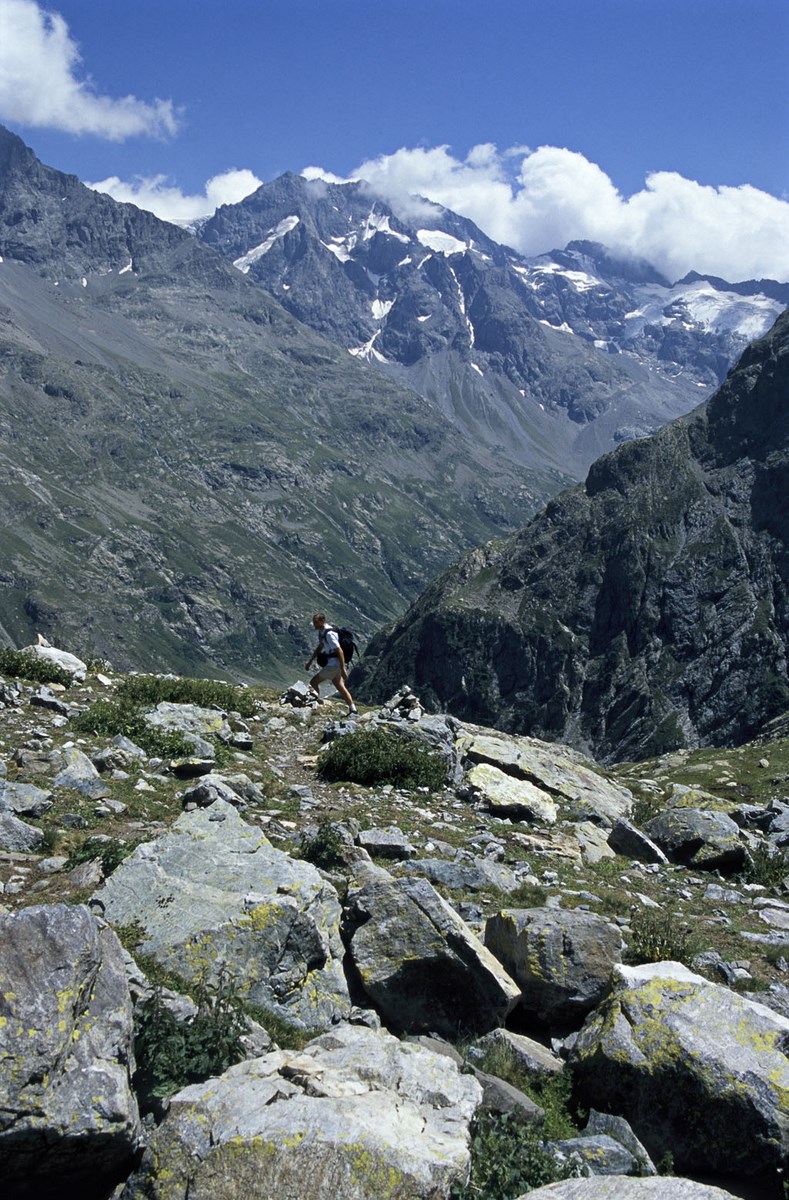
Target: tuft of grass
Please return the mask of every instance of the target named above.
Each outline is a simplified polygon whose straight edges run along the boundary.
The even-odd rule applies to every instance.
[[[321,756],[319,772],[326,780],[352,782],[368,786],[389,784],[404,789],[424,787],[437,792],[446,782],[446,766],[444,760],[413,738],[402,737],[390,731],[378,729],[349,734],[330,743]]]
[[[128,843],[115,839],[106,840],[93,837],[86,837],[79,846],[71,850],[67,860],[65,869],[70,870],[78,865],[98,859],[101,863],[105,877],[110,875],[132,852],[136,844]]]
[[[789,858],[780,850],[773,850],[762,844],[749,851],[748,860],[741,874],[745,882],[760,884],[771,889],[779,887],[789,875]]]
[[[572,1105],[572,1077],[568,1070],[547,1074],[529,1071],[520,1064],[511,1046],[502,1039],[488,1045],[479,1066],[482,1071],[504,1080],[524,1093],[545,1111],[543,1132],[550,1141],[578,1137],[578,1127]]]
[[[149,675],[127,676],[117,688],[118,698],[140,707],[150,707],[162,702],[190,704],[208,708],[213,706],[248,717],[256,713],[256,702],[248,689],[213,680]]]
[[[689,925],[680,922],[675,914],[668,910],[645,909],[635,912],[631,922],[632,937],[628,957],[633,964],[673,961],[689,966],[699,950],[698,940],[693,934]]]
[[[138,745],[149,755],[164,758],[186,757],[193,753],[192,746],[180,732],[168,732],[152,727],[145,721],[142,710],[137,704],[126,699],[112,700],[97,700],[83,712],[72,718],[71,725],[77,731],[112,737],[119,735],[125,736]]]
[[[56,664],[35,654],[6,648],[0,648],[0,673],[13,677],[44,683],[57,683],[69,687],[73,682],[72,674]]]

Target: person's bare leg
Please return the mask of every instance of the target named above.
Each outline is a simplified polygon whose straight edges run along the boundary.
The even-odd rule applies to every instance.
[[[313,692],[318,702],[322,705],[323,701],[320,695],[320,671],[315,676],[313,676],[309,682],[309,687]]]
[[[349,710],[354,710],[355,708],[354,702],[351,694],[341,675],[335,681],[335,687],[345,702],[348,706]]]

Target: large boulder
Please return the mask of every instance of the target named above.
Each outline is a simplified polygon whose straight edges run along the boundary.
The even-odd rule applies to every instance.
[[[508,735],[472,726],[464,726],[456,744],[476,785],[496,798],[495,780],[501,790],[500,773],[531,784],[536,792],[524,790],[524,795],[544,810],[545,814],[534,818],[551,823],[550,801],[557,803],[565,815],[580,819],[586,817],[609,825],[630,813],[633,803],[632,793],[624,787],[607,779],[593,769],[581,755],[568,747],[546,743],[534,738]],[[487,773],[476,770],[476,764],[483,764],[496,769]]]
[[[673,861],[702,870],[738,870],[745,864],[746,847],[737,824],[724,813],[681,807],[672,808],[652,819],[645,829],[650,837]]]
[[[612,994],[589,1019],[576,1040],[569,1059],[584,1098],[596,1107],[624,1115],[654,1160],[670,1151],[678,1170],[756,1176],[786,1167],[789,1160],[789,1021],[766,1007],[707,980],[674,962],[615,968]]]
[[[145,721],[151,728],[161,730],[168,733],[181,733],[186,741],[192,745],[196,752],[209,758],[214,756],[215,748],[211,739],[216,738],[225,743],[231,743],[232,731],[224,712],[191,704],[182,704],[162,701],[153,709],[145,713]]]
[[[349,893],[347,907],[349,953],[364,989],[392,1027],[416,1033],[431,1032],[454,1039],[463,1031],[482,1033],[502,1024],[517,1001],[520,989],[454,910],[444,901],[426,879],[394,878],[380,868],[364,866],[357,868],[358,886]]]
[[[39,1200],[51,1196],[104,1194],[125,1173],[138,1146],[140,1134],[137,1106],[129,1084],[134,1067],[132,1009],[120,945],[115,935],[82,906],[37,906],[0,915],[0,1173],[4,1195]]]
[[[345,1026],[308,1044],[302,1052],[278,1051],[233,1067],[221,1077],[185,1089],[173,1097],[167,1117],[154,1135],[152,1146],[123,1194],[125,1200],[231,1200],[244,1196],[297,1198],[309,1195],[312,1200],[444,1200],[453,1184],[464,1184],[469,1168],[469,1126],[481,1098],[481,1087],[471,1075],[461,1073],[451,1059],[414,1044],[402,1042],[387,1033]]]
[[[44,660],[66,671],[75,681],[80,683],[85,681],[87,674],[87,665],[75,655],[52,646],[42,640],[38,643],[33,644],[24,648],[22,652]]]
[[[516,981],[521,990],[520,1008],[537,1020],[557,1024],[579,1022],[601,1001],[607,990],[614,964],[621,961],[622,941],[619,930],[602,917],[579,910],[564,910],[552,908],[507,909],[489,918],[485,931],[485,944]]]
[[[164,837],[142,845],[116,869],[92,901],[100,905],[109,921],[120,926],[138,922],[146,936],[139,949],[187,979],[215,981],[220,970],[225,970],[247,1000],[296,1025],[312,1029],[325,1028],[348,1014],[351,1006],[342,966],[343,950],[339,929],[341,910],[336,891],[310,863],[295,860],[275,848],[259,830],[244,822],[232,805],[217,799],[210,807],[183,814]]]

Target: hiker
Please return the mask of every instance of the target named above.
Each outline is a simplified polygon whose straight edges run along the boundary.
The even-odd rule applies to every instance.
[[[323,703],[320,694],[320,684],[325,680],[331,681],[347,705],[349,716],[358,712],[346,684],[347,676],[347,667],[345,657],[337,631],[326,623],[325,613],[315,613],[312,618],[312,624],[318,635],[318,644],[305,665],[305,670],[310,670],[313,661],[317,659],[320,670],[310,679],[310,686],[319,703]]]

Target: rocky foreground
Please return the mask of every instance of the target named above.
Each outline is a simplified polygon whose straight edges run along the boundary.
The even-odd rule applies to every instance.
[[[4,1197],[122,1197],[127,1200],[336,1197],[358,1200],[518,1195],[478,1183],[484,1121],[528,1139],[542,1166],[529,1180],[538,1200],[710,1200],[717,1196],[781,1197],[789,1150],[789,922],[784,845],[789,837],[789,739],[779,723],[761,742],[733,750],[683,752],[605,772],[571,749],[427,714],[408,690],[351,721],[337,719],[344,705],[313,705],[300,684],[279,697],[260,688],[243,691],[247,714],[164,700],[146,709],[146,728],[182,732],[190,753],[156,757],[127,737],[85,732],[85,716],[123,693],[123,678],[40,647],[67,672],[68,685],[6,676],[0,684],[0,1155]],[[413,788],[328,781],[321,769],[332,746],[375,730],[385,730],[440,761],[439,782]],[[163,1064],[150,1028],[196,1029],[208,995],[217,1038],[224,1015],[234,1011],[240,1032],[230,1066],[200,1073],[196,1046],[168,1065],[171,1087],[150,1086]],[[551,1098],[566,1097],[565,1127],[559,1131]]]

